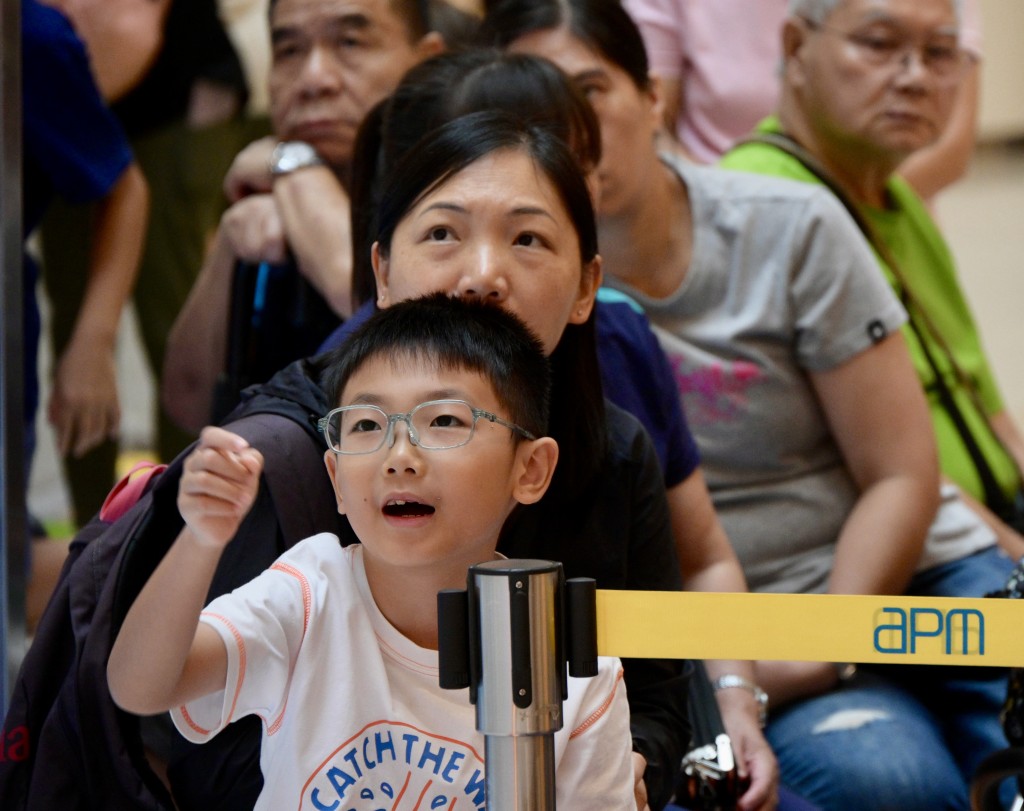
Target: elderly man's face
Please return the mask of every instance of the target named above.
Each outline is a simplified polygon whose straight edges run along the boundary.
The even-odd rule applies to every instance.
[[[276,135],[283,139],[308,141],[329,164],[340,169],[348,165],[359,124],[372,106],[391,92],[397,85],[404,72],[429,53],[428,43],[415,41],[402,18],[395,11],[390,0],[278,0],[272,14],[271,27],[273,61],[270,76],[271,117]]]
[[[796,85],[805,114],[820,136],[860,157],[878,156],[895,162],[936,140],[950,117],[962,71],[964,57],[958,47],[958,23],[952,0],[844,0],[820,26],[806,24],[806,39],[796,57],[787,63],[787,81]]]

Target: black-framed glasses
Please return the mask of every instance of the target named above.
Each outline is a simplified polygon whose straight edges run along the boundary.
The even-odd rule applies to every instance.
[[[485,410],[479,409],[462,400],[445,399],[423,402],[407,413],[388,414],[381,408],[371,405],[352,405],[336,408],[318,420],[318,428],[325,438],[329,449],[339,454],[353,455],[374,453],[386,444],[389,448],[394,444],[396,422],[406,423],[411,443],[426,450],[443,450],[463,446],[472,439],[477,422],[480,418],[503,426],[529,440],[536,439],[530,432]]]
[[[839,36],[851,45],[864,62],[879,66],[907,66],[912,53],[917,55],[919,61],[932,75],[942,79],[956,79],[967,62],[966,52],[960,47],[957,35],[951,32],[934,34],[922,41],[915,38],[909,33],[898,28],[890,27],[884,30],[846,31],[804,18],[805,23],[810,29]]]

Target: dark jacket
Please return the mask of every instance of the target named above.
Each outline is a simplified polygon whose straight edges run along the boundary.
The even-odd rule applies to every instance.
[[[176,504],[178,483],[186,450],[157,479],[141,499],[113,524],[95,516],[71,543],[69,556],[14,685],[0,740],[5,743],[4,757],[0,757],[0,806],[4,811],[68,809],[123,811],[171,809],[170,797],[145,761],[139,719],[116,708],[107,689],[106,664],[112,643],[130,605],[183,526]],[[335,512],[333,491],[324,472],[315,420],[324,410],[319,390],[297,364],[280,374],[276,387],[269,386],[239,406],[231,427],[264,453],[267,463],[257,502],[225,559],[215,591],[226,590],[264,570],[285,548],[328,527]],[[253,728],[258,753],[259,726]]]

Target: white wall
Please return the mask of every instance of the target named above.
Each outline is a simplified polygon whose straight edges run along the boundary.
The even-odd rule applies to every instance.
[[[984,44],[981,103],[979,133],[981,139],[988,141],[1024,136],[1024,0],[980,0]]]

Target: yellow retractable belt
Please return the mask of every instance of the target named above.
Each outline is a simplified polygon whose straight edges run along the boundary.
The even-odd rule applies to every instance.
[[[601,655],[647,658],[762,659],[905,664],[928,664],[1024,667],[1024,601],[999,599],[921,598],[915,597],[623,591],[597,590],[598,649]]]

